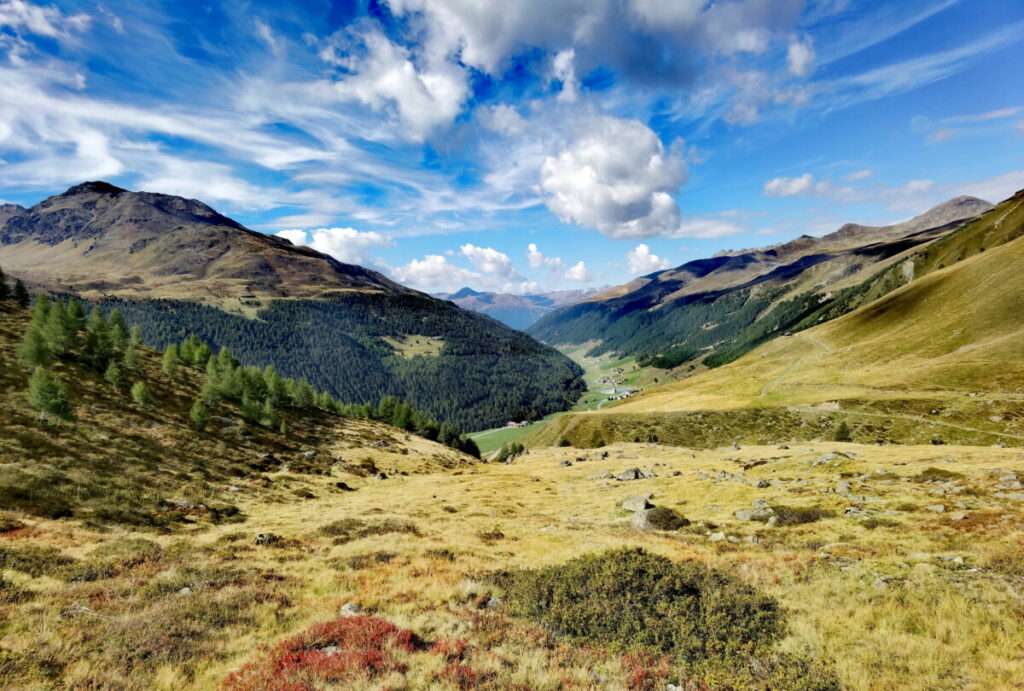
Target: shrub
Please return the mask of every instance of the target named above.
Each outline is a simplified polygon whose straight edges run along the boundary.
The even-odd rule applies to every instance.
[[[360,570],[369,568],[375,565],[390,563],[397,555],[397,553],[385,551],[372,552],[354,555],[340,562],[353,570]]]
[[[131,397],[134,402],[141,407],[147,407],[152,403],[151,395],[147,386],[143,381],[136,381],[131,388]]]
[[[669,507],[658,506],[648,511],[646,515],[646,519],[651,528],[658,530],[673,531],[689,525],[690,521],[676,511]]]
[[[420,532],[416,525],[410,522],[391,519],[369,522],[365,522],[358,519],[348,518],[338,520],[320,527],[317,532],[321,536],[334,538],[335,544],[341,544],[371,536],[393,533],[403,533],[420,536]]]
[[[916,475],[911,477],[912,481],[920,483],[935,482],[946,482],[965,478],[962,474],[956,472],[934,467],[928,467]]]
[[[30,543],[19,545],[0,545],[0,571],[8,569],[25,573],[33,577],[37,577],[56,574],[76,560],[63,554],[57,548]]]
[[[784,526],[800,525],[815,522],[824,518],[832,517],[834,513],[830,511],[816,507],[793,507],[781,505],[770,505],[774,512],[774,516],[778,519],[777,525]]]
[[[62,420],[74,420],[74,413],[67,390],[60,381],[41,366],[37,366],[29,379],[28,402],[31,407],[39,411],[44,416],[48,414]]]
[[[834,436],[834,440],[838,442],[848,442],[852,441],[852,433],[848,423],[844,420],[842,420],[836,429]]]
[[[784,634],[784,617],[777,602],[730,575],[693,562],[676,563],[638,548],[613,550],[604,553],[584,556],[561,565],[496,574],[495,581],[505,589],[509,613],[539,622],[556,633],[586,642],[608,645],[622,649],[642,649],[674,655],[683,660],[696,660],[707,656],[755,652],[773,643]]]
[[[323,623],[284,640],[272,648],[265,658],[249,663],[225,679],[224,687],[232,691],[254,691],[268,689],[307,689],[377,677],[393,672],[404,672],[405,667],[396,657],[396,653],[413,652],[422,648],[422,643],[415,633],[378,618],[358,616]]]

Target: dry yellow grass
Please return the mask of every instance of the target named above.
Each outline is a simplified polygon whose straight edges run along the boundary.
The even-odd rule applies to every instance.
[[[481,578],[491,570],[557,563],[585,553],[634,544],[677,560],[696,559],[731,571],[779,599],[789,613],[790,633],[781,647],[833,662],[845,686],[855,689],[1018,689],[1024,676],[1023,574],[1012,560],[1024,535],[1024,502],[997,496],[998,468],[1024,474],[1020,450],[973,447],[878,447],[847,444],[792,444],[793,448],[761,447],[694,450],[625,443],[597,451],[539,448],[507,465],[480,465],[415,474],[429,443],[413,440],[407,453],[390,453],[340,440],[330,452],[357,460],[365,454],[386,470],[393,463],[399,473],[384,481],[340,472],[307,480],[315,498],[283,501],[279,495],[248,487],[236,500],[249,518],[244,525],[203,527],[183,536],[148,537],[170,549],[176,541],[194,554],[194,563],[277,574],[285,579],[272,589],[288,603],[274,608],[253,597],[251,618],[221,628],[210,654],[162,665],[158,670],[124,670],[124,684],[138,688],[210,688],[257,653],[257,646],[334,616],[349,601],[426,637],[465,636],[471,640],[467,661],[493,688],[625,688],[622,658],[574,646],[478,605],[496,591]],[[70,584],[8,572],[3,576],[38,595],[26,604],[7,605],[3,647],[30,655],[57,646],[71,663],[64,671],[63,683],[83,683],[109,673],[111,662],[97,649],[77,649],[61,643],[93,616],[69,618],[60,613],[82,596],[99,622],[152,615],[133,610],[133,591],[120,581]],[[0,538],[52,544],[75,556],[132,533],[102,533],[61,522],[26,520],[30,535]],[[653,492],[655,504],[676,508],[695,523],[679,533],[636,533],[618,507],[626,495]],[[828,509],[837,515],[809,524],[770,528],[732,516],[760,497],[779,505]],[[386,533],[337,544],[316,532],[321,525],[342,519],[412,521],[420,533]],[[436,656],[410,655],[408,673],[379,680],[366,688],[422,688],[438,685]],[[658,478],[623,482],[592,477],[636,466],[653,468]],[[954,472],[953,485],[910,480],[931,467]],[[253,545],[255,533],[278,533],[287,544],[277,548]],[[875,523],[842,514],[851,505],[876,511]],[[854,499],[832,492],[842,476],[852,483]],[[747,481],[704,480],[696,471],[711,475],[721,470]],[[330,491],[339,479],[357,488],[353,493]],[[713,543],[706,533],[721,531],[731,538]],[[817,464],[813,463],[834,450],[848,453]],[[940,502],[947,510],[940,515],[924,508]],[[271,482],[287,481],[291,473],[272,473]],[[772,484],[760,490],[749,481],[761,478]],[[241,605],[252,587],[239,587]],[[966,520],[951,520],[958,510],[967,513]],[[744,472],[745,463],[768,460]]]

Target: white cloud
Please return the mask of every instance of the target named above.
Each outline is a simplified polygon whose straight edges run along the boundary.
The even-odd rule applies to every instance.
[[[283,46],[274,34],[268,24],[258,19],[254,19],[254,26],[258,37],[265,42],[273,55],[280,56],[283,51]]]
[[[954,195],[968,195],[978,197],[994,203],[998,203],[1010,197],[1019,190],[1024,189],[1024,170],[1015,170],[988,179],[977,181],[968,181],[942,186],[943,191],[948,190],[947,194]]]
[[[451,264],[444,255],[426,255],[422,260],[412,260],[408,264],[390,270],[391,275],[400,282],[421,290],[435,292],[449,292],[467,285],[479,285],[484,276],[475,272]]]
[[[302,230],[295,229],[291,230],[281,230],[273,234],[277,236],[289,240],[293,244],[299,246],[303,246],[307,244],[308,238],[306,231]]]
[[[321,58],[346,70],[331,87],[335,96],[342,100],[359,102],[377,112],[387,112],[399,121],[405,138],[415,141],[422,141],[437,129],[452,122],[459,113],[470,92],[466,69],[443,57],[418,65],[409,50],[393,42],[377,29],[362,26],[357,29],[340,32],[328,46],[321,51]]]
[[[941,143],[950,140],[958,134],[958,130],[952,128],[944,127],[933,131],[928,137],[928,141],[931,143]]]
[[[538,268],[545,267],[551,271],[560,271],[563,265],[561,258],[557,257],[549,257],[542,253],[536,244],[530,243],[528,247],[527,257],[531,268]]]
[[[1021,111],[1021,107],[1010,107],[978,113],[949,117],[942,120],[943,123],[952,124],[983,122],[1009,117],[1015,115]]]
[[[795,76],[800,77],[806,77],[812,70],[815,58],[815,54],[812,40],[809,36],[799,40],[792,40],[789,44],[787,54],[787,65],[790,73]]]
[[[468,243],[460,246],[460,253],[470,261],[477,269],[495,277],[510,279],[515,279],[519,278],[508,255],[492,248],[481,248]]]
[[[1024,134],[1024,118],[1016,123],[1015,128],[1018,133]]]
[[[626,256],[630,274],[647,274],[652,272],[669,268],[671,262],[666,258],[661,258],[651,252],[647,244],[641,243],[636,246],[636,248],[628,252]]]
[[[54,6],[45,7],[36,5],[20,0],[1,0],[0,5],[0,26],[6,26],[16,30],[20,29],[32,34],[53,38],[67,37],[70,31],[81,31],[86,29],[90,22],[90,17],[83,13],[66,15],[58,8]]]
[[[484,108],[478,111],[483,125],[490,130],[505,135],[520,135],[527,129],[527,122],[514,106],[502,104]]]
[[[865,169],[849,173],[845,177],[845,179],[850,182],[855,182],[867,179],[873,176],[874,172],[868,169]]]
[[[678,239],[683,237],[709,239],[719,238],[744,232],[744,228],[731,221],[717,218],[705,217],[690,217],[681,219],[678,228],[667,236]]]
[[[804,174],[798,177],[777,177],[770,180],[764,184],[763,192],[768,196],[775,196],[779,197],[790,196],[795,196],[805,194],[813,190],[814,186],[813,176],[810,174]]]
[[[304,245],[335,258],[344,263],[364,265],[370,262],[370,254],[374,248],[394,246],[393,240],[374,231],[361,231],[346,227],[316,228],[308,231],[296,229],[278,231],[275,235],[288,239],[297,245]]]
[[[578,282],[589,282],[592,278],[586,267],[585,262],[581,260],[573,266],[565,273],[564,278],[567,280]]]
[[[554,79],[558,80],[563,84],[556,100],[567,102],[572,102],[577,99],[579,86],[575,71],[575,49],[569,48],[557,53],[553,59],[552,66],[552,74]]]
[[[546,157],[541,168],[541,187],[548,195],[546,204],[561,220],[595,228],[608,236],[618,238],[651,236],[672,232],[679,224],[679,211],[673,195],[686,180],[686,164],[677,151],[666,151],[656,134],[640,121],[601,116],[586,125],[583,133],[557,156]]]

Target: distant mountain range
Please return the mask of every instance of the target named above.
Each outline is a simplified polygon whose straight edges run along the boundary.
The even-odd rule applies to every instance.
[[[949,234],[964,222],[991,210],[991,203],[972,197],[956,197],[906,222],[880,228],[851,224],[823,237],[802,236],[788,242],[764,248],[726,252],[643,277],[542,317],[528,331],[542,341],[555,345],[597,342],[588,354],[597,355],[610,352],[637,356],[642,363],[668,368],[684,366],[691,370],[704,366],[716,366],[736,358],[761,343],[827,310],[836,298],[884,269],[902,261],[917,249]]]
[[[525,330],[544,315],[558,308],[579,303],[605,290],[601,288],[554,291],[545,293],[522,295],[475,291],[467,286],[454,293],[438,294],[438,298],[450,301],[465,309],[486,314],[516,329]]]
[[[86,182],[28,208],[12,205],[0,206],[0,265],[7,273],[54,292],[79,294],[109,308],[118,307],[129,321],[141,325],[146,342],[161,347],[180,340],[190,332],[219,347],[227,347],[246,365],[274,364],[285,377],[302,378],[345,402],[374,402],[384,395],[395,395],[441,421],[452,421],[467,431],[500,425],[510,420],[534,419],[571,406],[583,388],[580,368],[557,351],[516,330],[401,285],[372,270],[340,262],[314,250],[250,230],[199,201],[167,195],[129,191],[104,182]]]
[[[1024,445],[1024,317],[1024,189],[981,216],[897,256],[862,281],[843,289],[811,283],[818,306],[807,318],[733,362],[646,391],[627,402],[584,415],[561,415],[532,442],[592,446],[638,438],[672,445],[701,446],[837,437],[843,428],[845,438],[864,443]],[[956,209],[988,208],[983,202],[959,199],[941,207],[938,222],[957,216]],[[776,324],[778,305],[763,318],[770,325]],[[890,229],[881,246],[904,231]]]

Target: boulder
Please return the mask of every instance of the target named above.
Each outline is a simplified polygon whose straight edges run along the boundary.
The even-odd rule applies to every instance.
[[[940,504],[936,504],[934,505],[929,505],[925,507],[926,510],[938,513],[944,513],[946,509],[944,505]]]
[[[355,603],[350,602],[342,606],[339,611],[339,615],[342,617],[353,617],[359,615],[362,610],[361,606]]]
[[[626,498],[621,505],[621,509],[634,512],[651,508],[654,506],[650,500],[655,496],[651,493],[641,495],[633,495]]]
[[[640,479],[643,477],[639,468],[630,468],[615,475],[615,479],[622,481],[628,481]]]

